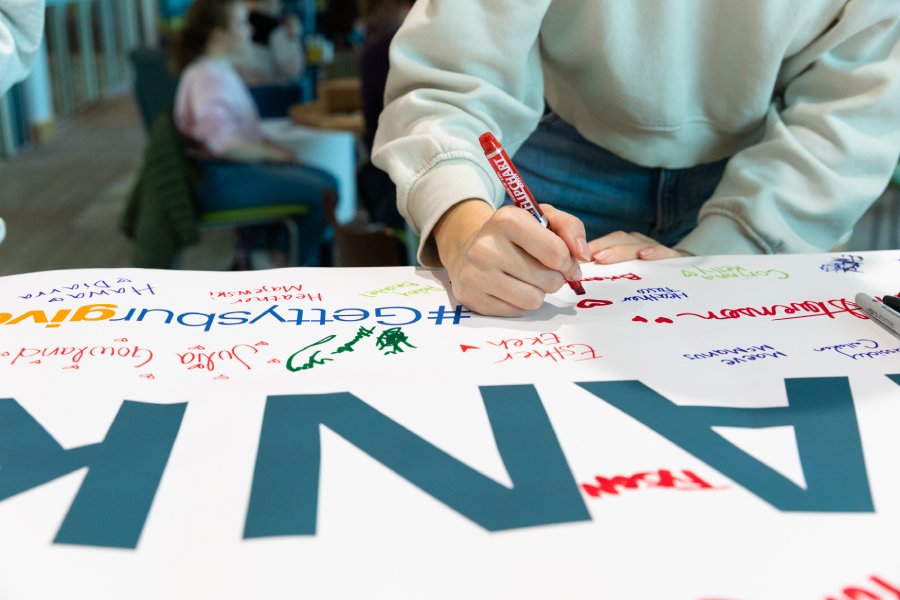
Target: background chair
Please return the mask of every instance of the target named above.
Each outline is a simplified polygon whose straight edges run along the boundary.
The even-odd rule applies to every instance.
[[[171,110],[175,97],[179,78],[169,69],[165,51],[157,48],[136,48],[129,53],[129,57],[134,73],[134,96],[146,131],[150,131],[154,123],[159,116]]]
[[[334,193],[325,193],[323,199],[325,213],[334,234],[334,266],[347,267],[395,266],[403,266],[407,264],[407,254],[405,242],[397,236],[396,231],[381,224],[352,224],[342,225],[338,223],[335,215],[336,199]]]
[[[281,223],[288,229],[288,257],[292,265],[301,265],[299,228],[293,218],[305,216],[310,210],[306,205],[296,204],[201,212],[197,207],[203,171],[196,161],[189,157],[188,143],[178,130],[170,114],[164,113],[158,117],[151,130],[140,174],[130,196],[121,223],[122,228],[133,241],[133,264],[143,268],[171,268],[177,264],[181,250],[199,240],[198,229],[213,227],[245,227],[264,224]]]
[[[129,56],[134,72],[134,93],[143,124],[152,137],[155,126],[175,128],[171,122],[171,112],[177,88],[178,78],[169,68],[165,51],[157,48],[139,48],[132,51]],[[218,211],[198,211],[195,205],[200,182],[190,182],[188,188],[194,208],[194,226],[200,229],[225,228],[234,229],[262,225],[280,225],[286,228],[288,236],[288,259],[290,265],[301,265],[299,250],[301,246],[298,228],[294,218],[307,214],[309,209],[302,205],[290,205]],[[144,226],[133,223],[126,228],[140,238],[149,234],[142,229],[148,227],[166,227],[178,229],[191,217],[181,209],[177,217],[144,218]],[[259,91],[261,101],[266,102],[266,110],[276,110],[279,104],[289,102],[294,97],[289,89],[278,86],[270,86]],[[135,258],[136,266],[164,268],[170,268],[177,263],[177,259],[167,260],[168,252],[161,253],[158,257],[136,249]],[[174,243],[178,249],[197,241],[197,236],[183,230],[173,240],[169,239],[167,243]],[[168,130],[161,135],[170,137],[162,143],[168,146],[170,152],[184,153],[184,139],[170,139],[174,134]],[[184,175],[191,165],[175,162],[169,168]],[[128,212],[125,217],[140,220],[138,215]],[[172,218],[180,219],[182,224],[172,224]],[[197,178],[201,175],[194,163]],[[166,199],[160,199],[155,202],[166,202]],[[165,148],[157,154],[166,152]]]

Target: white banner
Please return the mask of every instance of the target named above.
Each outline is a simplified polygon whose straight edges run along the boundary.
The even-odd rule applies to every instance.
[[[900,599],[900,340],[871,320],[852,301],[858,291],[877,296],[900,293],[900,251],[851,254],[711,257],[584,267],[585,298],[564,287],[531,316],[519,319],[487,318],[468,312],[448,294],[444,273],[409,268],[280,270],[236,273],[177,272],[127,269],[56,271],[0,278],[0,599],[405,598],[816,599]]]

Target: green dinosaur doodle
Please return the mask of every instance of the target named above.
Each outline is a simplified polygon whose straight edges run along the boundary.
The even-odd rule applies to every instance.
[[[384,355],[389,355],[403,352],[404,351],[399,344],[404,344],[409,347],[414,348],[416,347],[409,343],[406,335],[400,327],[393,327],[382,332],[376,340],[376,345],[380,351],[391,345],[391,350],[384,353]]]

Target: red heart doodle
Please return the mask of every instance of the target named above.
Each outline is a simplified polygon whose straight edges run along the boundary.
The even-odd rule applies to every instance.
[[[282,362],[278,359],[276,358],[274,358],[266,362],[269,364],[279,364]]]
[[[636,316],[632,318],[632,321],[637,322],[647,323],[647,319],[641,316]]]
[[[591,308],[601,306],[607,306],[613,304],[613,302],[608,300],[590,299],[583,299],[576,304],[577,308]]]
[[[670,319],[665,317],[659,317],[655,319],[656,324],[657,323],[668,323],[670,324],[674,322]]]

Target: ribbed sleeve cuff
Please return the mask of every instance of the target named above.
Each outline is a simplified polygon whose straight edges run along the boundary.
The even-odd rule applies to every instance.
[[[407,207],[410,223],[420,238],[417,257],[422,266],[434,268],[442,266],[432,234],[434,226],[444,213],[457,203],[469,199],[481,199],[490,204],[495,192],[493,183],[486,172],[468,161],[458,160],[440,162],[419,178],[409,192]]]

